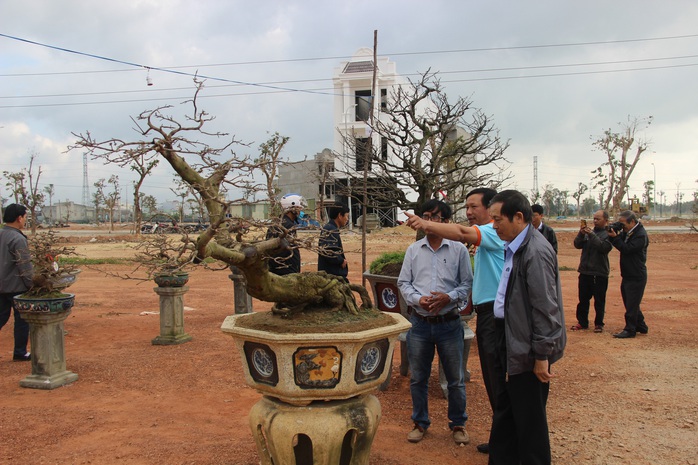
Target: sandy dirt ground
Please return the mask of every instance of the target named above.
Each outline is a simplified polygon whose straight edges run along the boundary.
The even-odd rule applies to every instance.
[[[225,317],[233,313],[233,287],[226,271],[193,271],[185,299],[185,329],[194,339],[178,346],[153,346],[150,341],[159,334],[158,299],[151,284],[106,277],[93,269],[84,269],[76,284],[69,289],[76,294],[76,305],[65,323],[67,368],[80,376],[75,383],[50,391],[21,388],[18,382],[31,373],[31,364],[11,361],[12,339],[11,323],[0,332],[0,464],[253,464],[260,463],[248,424],[249,409],[261,396],[245,384],[239,356],[230,337],[219,330]],[[642,304],[650,332],[630,340],[614,340],[610,334],[623,328],[617,251],[611,251],[612,274],[609,286],[605,333],[570,332],[565,357],[552,367],[557,376],[552,383],[548,411],[554,464],[698,464],[698,340],[695,336],[698,325],[698,234],[659,234],[650,232],[649,284]],[[469,364],[472,376],[467,388],[469,446],[455,446],[447,429],[446,402],[440,394],[434,369],[430,391],[432,426],[421,444],[408,444],[405,436],[411,428],[409,380],[398,373],[399,351],[395,354],[392,381],[387,390],[376,394],[382,404],[382,420],[371,452],[371,465],[487,464],[487,456],[477,452],[474,446],[487,440],[491,414],[480,372],[477,350],[473,343]],[[571,245],[574,233],[559,232],[566,327],[575,323],[578,253]],[[128,257],[134,253],[125,237],[101,233],[96,242],[80,242],[77,251],[89,257]],[[404,249],[414,238],[404,227],[373,233],[368,240],[369,261],[380,252]],[[343,238],[350,257],[350,280],[360,282],[360,237],[347,234]],[[304,270],[316,270],[316,257],[311,252],[303,251]],[[131,265],[99,265],[112,272],[129,272]],[[254,300],[255,311],[268,311],[270,304]]]

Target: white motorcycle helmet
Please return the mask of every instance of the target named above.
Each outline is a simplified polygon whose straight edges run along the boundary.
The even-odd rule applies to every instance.
[[[284,212],[291,210],[295,210],[300,211],[307,207],[306,201],[303,196],[294,193],[290,193],[283,196],[280,201],[281,206]]]

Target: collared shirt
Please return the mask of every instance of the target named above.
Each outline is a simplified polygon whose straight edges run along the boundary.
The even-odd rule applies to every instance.
[[[639,220],[628,232],[624,240],[626,242],[628,241],[633,232],[637,227],[640,223]]]
[[[505,316],[504,306],[507,287],[512,267],[513,267],[513,257],[525,238],[529,227],[525,227],[512,241],[505,243],[505,259],[501,279],[500,279],[494,306],[494,314],[495,318],[504,318]]]
[[[414,243],[407,249],[398,281],[398,286],[407,304],[424,316],[431,315],[419,306],[420,297],[431,295],[431,291],[447,293],[451,300],[438,314],[445,314],[456,308],[459,302],[465,302],[471,292],[473,277],[468,250],[462,243],[444,239],[437,250],[433,250],[426,237]]]
[[[474,261],[475,274],[474,278],[472,296],[473,304],[478,305],[494,301],[495,300],[504,263],[504,246],[505,242],[500,239],[493,227],[493,222],[483,225],[479,225],[473,226],[478,232],[477,250]]]

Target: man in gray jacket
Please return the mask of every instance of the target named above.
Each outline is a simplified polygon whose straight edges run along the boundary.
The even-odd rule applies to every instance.
[[[542,235],[537,233],[531,223],[532,211],[529,201],[517,190],[505,190],[496,195],[490,203],[490,213],[499,237],[505,241],[505,262],[494,306],[495,325],[497,340],[496,365],[507,374],[504,389],[498,393],[490,438],[490,456],[492,464],[551,464],[551,459],[546,407],[550,380],[555,376],[551,374],[551,365],[562,357],[566,341],[563,306],[557,257],[552,247]]]
[[[27,207],[16,204],[6,206],[3,216],[4,227],[0,231],[0,330],[7,323],[13,308],[13,297],[26,291],[32,286],[33,269],[30,257],[27,238],[21,231],[26,222]],[[27,347],[29,335],[29,326],[15,309],[14,314],[14,346],[13,361],[29,361],[31,356],[27,351]]]

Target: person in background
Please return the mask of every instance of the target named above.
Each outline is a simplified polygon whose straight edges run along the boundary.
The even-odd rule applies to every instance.
[[[318,245],[319,249],[318,258],[318,271],[324,271],[330,274],[342,277],[346,279],[348,274],[348,264],[344,253],[340,231],[349,221],[349,208],[343,205],[339,205],[328,208],[329,219],[328,223],[324,226],[321,232]]]
[[[423,220],[417,216],[406,213],[408,217],[407,225],[416,230],[421,230],[428,234],[435,234],[444,238],[476,246],[474,261],[474,277],[472,293],[473,308],[477,315],[476,326],[477,344],[483,379],[492,411],[495,412],[496,393],[503,389],[504,373],[497,373],[494,367],[496,343],[493,311],[494,303],[504,261],[504,243],[493,228],[493,224],[488,209],[489,202],[497,193],[493,188],[476,188],[466,195],[466,214],[471,226],[466,226],[454,223],[446,223]],[[477,450],[482,453],[489,453],[489,443],[477,444]]]
[[[578,283],[578,296],[579,300],[576,310],[576,316],[578,323],[572,326],[571,330],[575,331],[589,329],[589,319],[590,299],[594,298],[595,319],[594,324],[594,332],[603,333],[606,295],[610,270],[608,255],[612,247],[606,228],[609,216],[605,210],[600,210],[593,214],[593,230],[586,225],[586,221],[582,220],[579,231],[573,242],[575,249],[581,249],[580,263],[578,269],[579,274]]]
[[[551,378],[551,365],[562,357],[566,343],[562,290],[556,254],[542,235],[537,232],[531,223],[532,209],[525,196],[516,190],[506,190],[497,194],[490,203],[490,213],[499,237],[505,241],[505,261],[494,306],[495,327],[497,338],[497,350],[496,363],[506,375],[504,390],[498,393],[490,438],[490,463],[497,465],[524,464],[547,465],[551,463],[550,442],[546,408]]]
[[[531,205],[532,213],[532,223],[535,228],[539,230],[548,241],[553,248],[553,249],[557,255],[558,249],[558,244],[555,232],[551,227],[544,223],[544,207],[538,204]]]
[[[620,213],[618,220],[623,229],[619,231],[614,227],[609,228],[608,234],[613,245],[620,252],[621,288],[621,295],[626,310],[625,315],[625,328],[620,332],[612,335],[616,338],[634,338],[637,332],[644,334],[648,334],[648,328],[640,307],[647,281],[647,270],[646,266],[647,252],[649,241],[647,233],[644,227],[638,220],[634,212],[626,210]]]
[[[266,235],[266,239],[278,237],[287,237],[295,238],[297,233],[296,230],[299,225],[298,221],[300,214],[307,205],[304,198],[297,194],[287,194],[282,197],[280,202],[283,213],[281,219],[281,225],[275,225],[268,228]],[[293,273],[299,273],[301,269],[301,261],[300,250],[296,247],[291,247],[290,250],[284,250],[269,258],[268,265],[270,272],[279,275],[285,275]]]
[[[428,410],[428,384],[436,348],[447,380],[448,392],[448,417],[453,439],[456,444],[466,444],[470,441],[465,428],[467,417],[463,361],[464,333],[458,308],[459,302],[466,302],[471,291],[473,276],[468,250],[463,244],[428,233],[407,248],[397,285],[411,312],[410,319],[412,326],[407,335],[407,350],[411,375],[410,386],[413,410],[411,416],[414,426],[407,438],[409,442],[416,443],[422,440],[431,423]],[[452,214],[451,207],[439,200],[433,199],[424,203],[422,219],[433,222],[448,222]]]
[[[4,227],[0,231],[0,329],[2,329],[8,321],[11,313],[14,308],[14,342],[13,361],[31,361],[31,354],[26,350],[29,338],[29,325],[22,318],[20,313],[13,306],[13,297],[23,293],[31,288],[33,271],[27,238],[22,232],[27,220],[27,209],[23,205],[15,204],[10,204],[5,209],[3,216]]]

